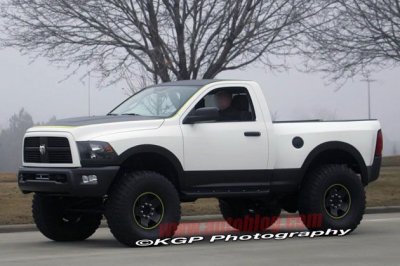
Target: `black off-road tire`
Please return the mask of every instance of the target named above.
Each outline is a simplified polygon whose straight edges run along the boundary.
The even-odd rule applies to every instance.
[[[174,234],[180,221],[181,215],[180,201],[178,193],[173,184],[165,177],[155,172],[149,171],[137,171],[135,172],[126,173],[112,186],[106,206],[106,217],[111,232],[118,241],[130,247],[134,247],[137,240],[146,239],[155,240],[153,239],[170,237]],[[142,217],[139,211],[147,211],[143,215],[151,216],[151,219]],[[155,209],[151,206],[157,206]]]
[[[251,199],[244,199],[239,198],[235,199],[219,199],[219,205],[221,213],[228,224],[239,231],[246,232],[264,231],[274,224],[279,217],[281,212],[281,208],[275,204],[268,205],[268,204],[262,201]]]
[[[301,188],[299,196],[299,212],[304,224],[311,230],[342,229],[349,229],[352,231],[359,225],[365,211],[366,200],[364,187],[359,176],[351,169],[345,165],[330,164],[321,166],[312,171],[306,178]]]
[[[102,214],[92,213],[83,213],[75,214],[66,212],[67,208],[77,202],[79,201],[77,199],[65,197],[66,198],[49,196],[38,194],[33,195],[32,210],[34,222],[41,233],[48,238],[55,241],[81,241],[86,239],[95,233],[99,226],[102,218]],[[101,199],[93,199],[93,205],[101,204]]]

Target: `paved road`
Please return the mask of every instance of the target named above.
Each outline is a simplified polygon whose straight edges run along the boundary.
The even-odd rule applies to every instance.
[[[323,237],[311,239],[305,238],[297,238],[282,240],[259,240],[211,243],[204,241],[189,245],[169,246],[145,248],[125,248],[115,241],[107,228],[99,229],[93,237],[86,241],[77,243],[57,243],[49,241],[37,232],[7,233],[0,234],[0,265],[38,265],[42,266],[67,265],[94,265],[98,266],[105,265],[199,265],[203,266],[218,265],[280,265],[400,265],[400,212],[390,214],[372,214],[366,215],[360,227],[350,235],[343,237]]]

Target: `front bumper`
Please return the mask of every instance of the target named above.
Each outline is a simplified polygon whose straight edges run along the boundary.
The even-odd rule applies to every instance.
[[[37,192],[55,195],[73,196],[80,197],[100,197],[106,195],[109,188],[119,169],[119,166],[108,166],[104,167],[82,168],[48,168],[26,167],[20,167],[18,175],[18,182],[20,190],[24,193]],[[95,175],[97,178],[97,183],[84,184],[81,177],[87,175]]]

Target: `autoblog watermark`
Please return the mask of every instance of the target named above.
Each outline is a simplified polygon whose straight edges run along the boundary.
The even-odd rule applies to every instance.
[[[176,237],[174,238],[163,238],[152,240],[148,239],[144,239],[136,241],[136,246],[140,247],[159,246],[173,245],[192,244],[197,242],[208,241],[209,243],[226,242],[246,241],[253,240],[283,240],[293,238],[313,238],[325,236],[339,236],[339,237],[347,235],[352,229],[343,230],[345,229],[333,230],[335,229],[326,229],[328,230],[306,231],[289,232],[269,233],[258,233],[252,234],[234,235],[230,234],[224,235],[223,234],[217,235],[213,235],[207,239],[203,236]]]
[[[210,235],[225,234],[232,231],[233,229],[231,225],[242,232],[253,233],[264,231],[266,227],[269,227],[268,230],[275,233],[285,230],[298,231],[303,230],[305,226],[310,229],[317,229],[322,227],[322,214],[309,214],[304,216],[292,215],[287,216],[284,218],[271,216],[246,216],[242,218],[226,218],[228,222],[221,220],[202,222],[195,221],[193,222],[184,222],[180,224],[168,223],[161,224],[159,228],[159,238],[164,238],[172,235],[179,236]],[[266,226],[271,224],[272,226]]]

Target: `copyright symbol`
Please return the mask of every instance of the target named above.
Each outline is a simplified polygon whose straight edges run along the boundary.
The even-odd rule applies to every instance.
[[[136,243],[134,243],[138,246],[143,247],[151,246],[153,243],[153,241],[148,239],[144,239],[136,241]]]

